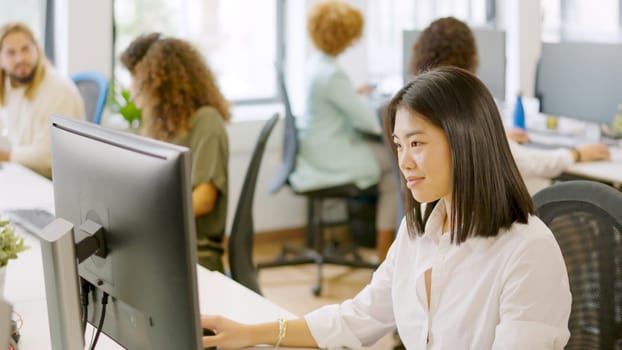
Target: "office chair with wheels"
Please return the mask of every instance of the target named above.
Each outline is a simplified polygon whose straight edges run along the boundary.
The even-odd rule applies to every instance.
[[[569,181],[556,184],[540,191],[534,197],[539,217],[548,225],[559,243],[567,267],[572,297],[572,304],[569,322],[570,338],[565,349],[622,349],[622,193],[604,184],[590,181]]]
[[[272,262],[261,262],[257,264],[258,269],[273,267],[297,265],[315,263],[318,269],[317,282],[312,291],[315,296],[321,295],[322,283],[322,264],[331,264],[375,269],[377,264],[364,261],[359,254],[355,243],[336,247],[331,244],[326,244],[323,233],[326,227],[335,225],[335,223],[326,222],[322,216],[323,201],[331,199],[346,199],[359,196],[367,196],[375,194],[378,190],[375,186],[361,191],[354,183],[304,192],[299,192],[292,188],[297,195],[305,196],[308,202],[307,217],[307,247],[301,247],[284,244],[281,253]],[[293,116],[285,83],[284,75],[281,67],[277,67],[278,90],[285,107],[283,154],[283,160],[275,178],[272,182],[269,189],[271,193],[275,193],[289,183],[289,177],[295,167],[298,148],[298,139],[294,114]]]
[[[228,242],[228,256],[231,278],[259,294],[262,294],[257,279],[257,272],[252,258],[253,252],[253,238],[254,234],[253,215],[253,206],[256,183],[262,160],[268,139],[278,120],[278,114],[274,114],[264,125],[258,138],[249,163],[237,205]]]
[[[107,98],[108,90],[108,81],[102,74],[95,72],[83,72],[72,75],[72,80],[76,85],[83,99],[85,106],[87,120],[96,124],[100,124],[104,106]]]

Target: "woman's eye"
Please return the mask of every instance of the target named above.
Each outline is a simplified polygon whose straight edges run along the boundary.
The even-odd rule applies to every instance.
[[[417,147],[421,145],[422,144],[418,141],[412,141],[411,143],[411,147]]]
[[[400,148],[401,150],[401,144],[400,144],[396,142],[394,142],[394,144],[395,148],[399,150]]]

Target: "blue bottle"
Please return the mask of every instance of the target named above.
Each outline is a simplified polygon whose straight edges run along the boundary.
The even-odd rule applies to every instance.
[[[525,116],[524,109],[523,107],[521,94],[518,94],[517,96],[513,117],[513,124],[515,128],[526,129],[525,122]]]

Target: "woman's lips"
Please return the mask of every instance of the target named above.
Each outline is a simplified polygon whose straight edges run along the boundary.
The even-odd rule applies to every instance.
[[[424,177],[414,176],[410,176],[406,178],[408,188],[412,188],[419,184],[420,183],[425,179]]]

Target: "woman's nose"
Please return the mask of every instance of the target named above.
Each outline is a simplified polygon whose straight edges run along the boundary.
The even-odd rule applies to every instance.
[[[409,152],[400,152],[402,153],[398,153],[398,164],[400,169],[403,170],[409,170],[413,169],[416,165],[416,164],[413,159],[408,153]]]

